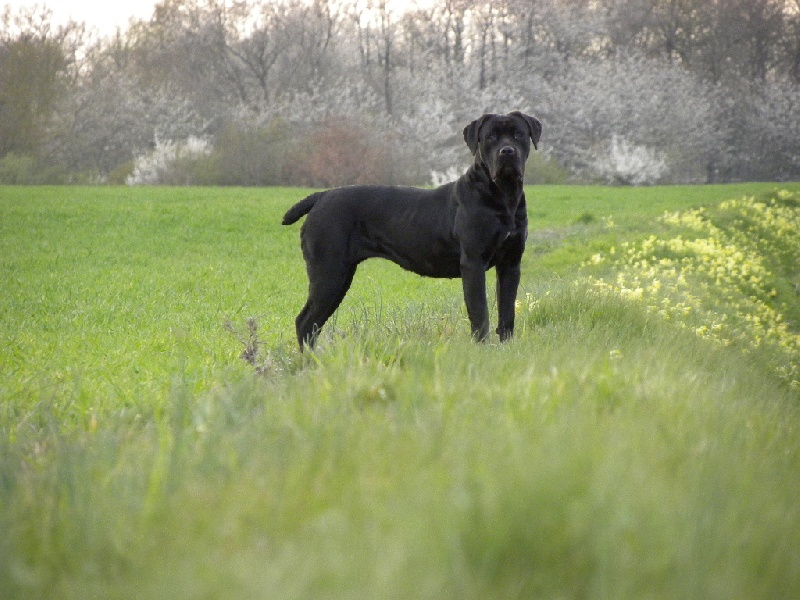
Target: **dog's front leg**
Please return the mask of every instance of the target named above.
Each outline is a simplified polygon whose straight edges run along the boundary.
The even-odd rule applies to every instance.
[[[520,263],[508,265],[502,265],[498,264],[496,268],[497,276],[497,295],[499,319],[497,333],[499,334],[501,341],[505,341],[512,337],[514,332],[515,318],[515,305],[517,293],[521,275]]]
[[[485,268],[482,262],[461,258],[461,271],[464,297],[473,337],[477,341],[485,341],[489,334],[489,315],[486,295]]]

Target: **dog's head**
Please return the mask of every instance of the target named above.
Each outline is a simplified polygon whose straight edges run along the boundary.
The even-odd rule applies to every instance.
[[[507,115],[485,114],[465,127],[463,134],[465,141],[476,160],[476,164],[483,164],[494,182],[507,181],[522,182],[523,175],[531,144],[536,148],[542,132],[542,126],[539,120],[515,110]]]

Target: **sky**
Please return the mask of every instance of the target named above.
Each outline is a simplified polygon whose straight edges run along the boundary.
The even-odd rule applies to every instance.
[[[71,19],[75,21],[87,23],[91,28],[95,29],[102,35],[113,34],[117,28],[126,30],[130,18],[143,19],[149,19],[158,0],[0,0],[0,6],[10,5],[14,8],[45,5],[52,10],[56,23],[63,23]],[[432,0],[392,0],[398,8],[413,5],[425,6],[430,4]]]
[[[158,0],[10,0],[0,0],[0,5],[10,5],[14,8],[46,5],[53,12],[54,20],[58,23],[63,23],[71,19],[80,22],[84,22],[102,34],[113,33],[117,28],[126,29],[130,18],[149,19]]]

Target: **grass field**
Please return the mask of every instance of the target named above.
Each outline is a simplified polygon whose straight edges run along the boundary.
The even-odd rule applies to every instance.
[[[531,230],[518,306],[518,334],[511,343],[472,344],[458,281],[425,280],[380,260],[364,264],[316,353],[298,354],[292,324],[307,291],[297,227],[280,227],[281,214],[307,191],[294,189],[0,187],[0,598],[554,598],[798,598],[800,589],[800,185],[746,184],[733,186],[626,188],[543,186],[528,189]],[[257,374],[239,355],[255,338]]]

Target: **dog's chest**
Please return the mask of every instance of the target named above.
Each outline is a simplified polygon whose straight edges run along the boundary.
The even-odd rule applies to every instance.
[[[496,219],[493,227],[487,231],[483,239],[483,248],[481,254],[481,258],[488,266],[492,266],[495,262],[497,255],[502,253],[505,246],[514,243],[515,239],[519,236],[519,231],[512,217]]]

